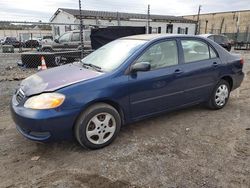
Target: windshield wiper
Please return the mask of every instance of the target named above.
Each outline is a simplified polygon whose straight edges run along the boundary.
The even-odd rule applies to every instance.
[[[94,65],[90,63],[86,63],[82,62],[83,66],[88,67],[90,67],[97,71],[102,72],[103,72],[101,67]]]

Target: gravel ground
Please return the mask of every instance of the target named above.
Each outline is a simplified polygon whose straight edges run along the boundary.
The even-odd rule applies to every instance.
[[[170,113],[123,127],[118,137],[113,144],[101,150],[91,151],[83,149],[75,142],[63,142],[47,144],[35,143],[24,138],[16,131],[14,123],[11,119],[8,106],[10,97],[21,80],[37,70],[22,70],[16,67],[16,61],[19,57],[18,55],[0,56],[0,175],[0,187],[96,187],[100,188],[131,187],[220,187],[233,188],[237,187],[250,188],[250,59],[250,53],[241,51],[246,61],[244,69],[246,77],[240,89],[234,91],[228,104],[224,109],[217,111],[212,111],[200,106],[193,107]]]

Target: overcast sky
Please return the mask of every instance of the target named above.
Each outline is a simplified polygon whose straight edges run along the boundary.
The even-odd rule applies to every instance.
[[[182,15],[197,14],[199,4],[202,5],[201,13],[214,12],[224,11],[243,10],[250,9],[250,0],[82,0],[83,9],[97,10],[121,12],[143,13],[147,13],[147,5],[150,4],[151,6],[151,14],[175,15],[177,16]],[[23,21],[48,21],[55,11],[59,8],[78,8],[78,0],[12,0],[0,0],[0,20]]]

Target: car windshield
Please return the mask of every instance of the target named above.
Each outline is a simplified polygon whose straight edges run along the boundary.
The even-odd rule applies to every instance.
[[[105,45],[84,58],[81,62],[86,65],[91,65],[97,67],[99,67],[102,71],[107,72],[113,71],[114,70],[120,66],[128,57],[140,47],[147,42],[143,40],[130,40],[122,39],[120,40],[116,40]]]

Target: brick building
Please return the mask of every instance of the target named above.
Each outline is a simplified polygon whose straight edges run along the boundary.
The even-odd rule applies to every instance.
[[[201,14],[200,17],[198,27],[198,32],[201,34],[209,33],[218,34],[224,34],[228,36],[230,38],[234,40],[241,41],[250,42],[250,10],[241,10],[241,11],[219,12],[213,13]],[[183,16],[183,18],[194,20],[196,21],[197,19],[197,15],[185,15],[187,16]]]

